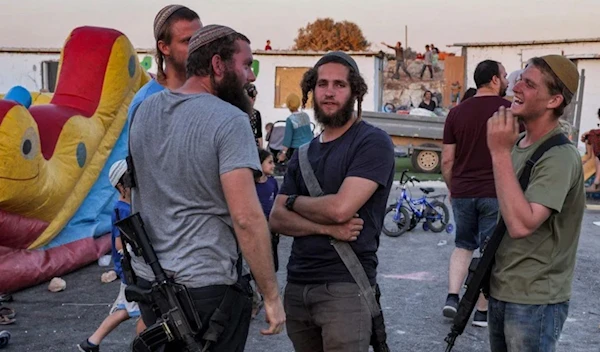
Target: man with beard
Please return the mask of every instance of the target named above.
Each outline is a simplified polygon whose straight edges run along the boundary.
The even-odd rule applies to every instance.
[[[558,120],[578,89],[579,73],[574,63],[560,54],[531,58],[513,89],[514,97],[510,111],[502,107],[488,122],[487,135],[501,215],[508,229],[496,253],[491,275],[489,308],[490,346],[492,352],[535,351],[555,351],[567,315],[582,219],[585,207],[584,179],[580,155],[572,143],[555,146],[546,151],[533,166],[528,187],[524,193],[517,178],[539,146],[553,136],[563,133]],[[516,116],[524,122],[526,132],[519,135],[519,125]]]
[[[394,174],[394,150],[390,137],[383,131],[361,120],[361,106],[367,87],[354,60],[342,51],[325,54],[302,78],[303,107],[312,91],[316,120],[323,126],[323,132],[308,144],[308,160],[325,195],[312,198],[301,174],[298,151],[292,156],[280,193],[276,198],[270,221],[272,231],[294,237],[291,254],[287,268],[288,278],[284,299],[287,318],[287,332],[296,352],[321,351],[368,351],[372,329],[370,310],[357,284],[332,245],[332,239],[348,242],[360,261],[372,286],[376,285],[377,251],[384,214]],[[357,102],[357,115],[353,110]]]
[[[241,259],[240,248],[264,297],[266,317],[270,325],[262,334],[277,334],[283,329],[285,315],[279,294],[271,253],[270,233],[255,190],[253,172],[261,169],[253,135],[247,120],[252,105],[244,90],[244,85],[256,80],[251,68],[253,60],[249,40],[243,35],[225,26],[211,25],[198,30],[191,38],[186,69],[188,78],[181,88],[173,91],[165,90],[146,99],[136,112],[130,135],[130,148],[136,175],[133,203],[135,211],[140,213],[161,265],[176,282],[187,286],[203,324],[200,337],[209,325],[211,316],[227,292],[242,287],[242,292],[237,291],[234,303],[220,312],[227,315],[227,322],[217,344],[211,345],[211,351],[243,351],[248,332],[252,303],[252,293],[248,283],[240,279]],[[142,287],[149,287],[154,277],[148,266],[139,258],[133,257],[133,267]],[[139,304],[146,325],[155,323],[157,318],[147,305]],[[166,351],[180,351],[182,346],[171,343]]]
[[[498,206],[490,153],[486,141],[486,131],[487,121],[500,106],[509,107],[511,103],[501,97],[505,95],[508,83],[504,66],[497,61],[485,60],[477,65],[474,75],[477,91],[476,95],[450,110],[445,123],[442,156],[442,173],[450,193],[456,228],[455,248],[451,256],[449,266],[449,284],[448,293],[443,311],[444,317],[453,318],[456,314],[459,301],[459,292],[465,280],[474,251],[482,246],[495,229],[498,213]],[[479,327],[487,327],[487,302],[481,294],[472,324]]]
[[[189,41],[194,32],[201,28],[202,24],[197,13],[187,7],[180,5],[168,5],[161,9],[157,14],[154,20],[154,35],[156,43],[156,52],[155,57],[157,65],[157,78],[151,80],[138,91],[132,100],[129,109],[129,120],[142,101],[151,95],[161,91],[166,88],[171,90],[179,88],[186,81],[186,75],[185,66],[187,58],[188,46]]]

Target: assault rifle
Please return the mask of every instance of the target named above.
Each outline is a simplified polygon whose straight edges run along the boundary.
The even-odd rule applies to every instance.
[[[208,348],[208,341],[204,350],[196,338],[202,327],[202,324],[187,288],[183,285],[175,283],[172,279],[168,277],[160,264],[146,232],[144,225],[138,212],[130,216],[115,223],[122,235],[124,246],[123,268],[128,285],[125,291],[127,301],[143,302],[153,307],[159,319],[155,324],[147,328],[135,338],[132,347],[133,352],[151,352],[156,351],[165,344],[174,341],[181,341],[186,347],[181,351],[194,352],[201,352]],[[135,275],[131,267],[131,258],[126,245],[128,245],[136,256],[142,256],[146,262],[151,268],[156,278],[149,289],[143,289],[135,285],[136,281]]]

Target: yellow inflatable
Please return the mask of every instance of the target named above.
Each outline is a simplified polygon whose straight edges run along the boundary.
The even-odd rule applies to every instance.
[[[128,107],[135,94],[150,78],[140,64],[135,50],[125,35],[113,29],[93,27],[79,27],[71,32],[62,50],[57,85],[54,93],[29,93],[24,87],[14,87],[0,103],[0,292],[12,292],[69,272],[95,260],[110,249],[110,236],[104,236],[110,231],[112,207],[117,196],[116,191],[109,183],[107,175],[111,163],[126,156]]]
[[[105,165],[108,157],[127,120],[128,106],[135,93],[150,79],[138,62],[137,54],[128,39],[120,32],[108,29],[91,27],[82,27],[74,30],[68,38],[62,53],[57,87],[50,104],[35,105],[28,109],[22,105],[6,100],[0,102],[0,192],[0,208],[5,211],[48,222],[48,227],[28,248],[37,248],[46,244],[61,230],[79,207]]]

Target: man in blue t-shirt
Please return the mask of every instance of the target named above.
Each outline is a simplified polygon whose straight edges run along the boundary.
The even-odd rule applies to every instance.
[[[116,188],[119,193],[119,198],[115,205],[112,217],[112,221],[113,225],[111,234],[112,248],[112,258],[114,265],[114,269],[117,275],[121,280],[119,294],[112,307],[109,315],[102,323],[95,333],[78,345],[78,349],[83,352],[95,352],[99,351],[99,345],[104,338],[121,323],[131,318],[140,318],[140,311],[136,302],[127,302],[125,295],[125,289],[127,286],[124,277],[121,264],[122,255],[124,249],[119,230],[114,224],[118,221],[130,215],[130,189],[125,187],[122,179],[127,169],[127,165],[125,160],[119,160],[111,166],[109,173],[109,177],[111,185]],[[142,320],[138,319],[136,328],[136,332],[140,333],[145,327]]]
[[[271,231],[294,237],[288,268],[288,283],[285,290],[284,304],[287,317],[287,332],[297,352],[330,350],[367,352],[369,348],[372,326],[371,316],[366,300],[362,298],[359,287],[330,242],[331,238],[349,242],[364,268],[371,285],[376,285],[377,252],[384,214],[394,174],[394,149],[390,137],[383,131],[361,120],[360,115],[362,100],[368,89],[354,60],[343,52],[334,52],[324,55],[305,76],[302,83],[304,100],[313,92],[315,118],[324,128],[323,133],[309,143],[308,158],[325,196],[311,198],[299,168],[298,152],[293,155],[288,165],[288,170],[270,218]],[[358,115],[352,110],[358,101]]]
[[[154,35],[156,43],[156,52],[155,57],[157,64],[157,72],[156,79],[152,79],[137,92],[132,101],[129,107],[128,116],[128,121],[131,121],[131,117],[143,101],[150,96],[165,89],[175,90],[181,87],[186,79],[186,63],[188,55],[188,44],[191,37],[198,29],[202,28],[202,24],[197,13],[187,7],[180,5],[168,5],[159,11],[154,20]]]

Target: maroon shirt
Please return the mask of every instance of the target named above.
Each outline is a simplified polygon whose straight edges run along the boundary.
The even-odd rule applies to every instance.
[[[500,106],[511,107],[510,102],[498,96],[480,96],[466,100],[450,110],[445,122],[443,144],[455,144],[456,148],[450,188],[452,198],[496,198],[491,156],[487,143],[487,121],[494,113],[498,111]]]

